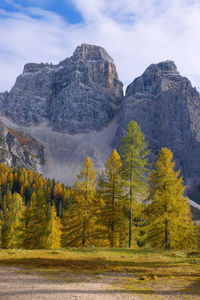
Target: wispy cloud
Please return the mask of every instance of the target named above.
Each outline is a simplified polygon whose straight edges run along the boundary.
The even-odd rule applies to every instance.
[[[103,46],[114,58],[120,78],[127,86],[136,76],[140,75],[149,64],[168,59],[175,60],[181,73],[191,79],[194,85],[200,87],[200,60],[199,56],[200,48],[199,30],[200,26],[200,0],[123,0],[76,0],[71,1],[82,16],[84,21],[78,24],[69,24],[64,17],[56,13],[45,10],[38,7],[23,7],[16,12],[10,12],[0,9],[0,34],[1,38],[0,49],[0,91],[8,89],[13,85],[16,75],[20,73],[25,63],[31,61],[39,62],[43,61],[55,63],[71,55],[76,46],[85,42]],[[35,1],[31,1],[30,6]]]

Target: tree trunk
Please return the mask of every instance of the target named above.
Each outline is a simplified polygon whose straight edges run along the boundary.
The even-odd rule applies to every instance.
[[[113,218],[114,214],[114,209],[115,193],[115,185],[113,180],[112,185],[112,213],[111,228],[111,247],[114,247],[114,222]]]
[[[169,220],[165,219],[165,248],[166,250],[170,250],[170,245],[169,234],[168,221]]]
[[[84,247],[85,245],[85,238],[86,224],[86,217],[84,216],[83,230],[82,246]]]
[[[86,230],[87,214],[88,198],[88,168],[87,170],[85,184],[85,192],[84,207],[84,213],[83,228],[82,246],[85,247],[86,239]]]
[[[130,206],[129,215],[129,248],[132,248],[132,207],[131,208]],[[131,207],[132,205],[132,195],[133,197],[132,184],[130,187],[130,201]],[[132,176],[131,178],[131,183],[132,181]]]
[[[130,208],[129,215],[129,248],[132,248],[132,208]]]

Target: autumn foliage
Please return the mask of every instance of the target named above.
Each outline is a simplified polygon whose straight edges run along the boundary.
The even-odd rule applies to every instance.
[[[137,247],[146,245],[154,248],[173,249],[193,248],[197,246],[197,230],[193,224],[189,207],[184,192],[183,180],[180,176],[180,171],[175,171],[175,164],[172,158],[172,152],[166,148],[161,148],[154,168],[151,171],[148,161],[149,152],[144,135],[137,123],[132,121],[127,128],[127,134],[123,139],[121,150],[121,155],[114,149],[107,161],[104,168],[100,174],[97,173],[90,158],[87,157],[80,170],[74,185],[70,187],[54,180],[47,179],[31,170],[13,168],[0,164],[0,248],[51,249],[66,247],[86,247],[90,246],[107,247]]]

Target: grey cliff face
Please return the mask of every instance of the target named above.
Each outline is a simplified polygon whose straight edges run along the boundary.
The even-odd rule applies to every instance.
[[[53,130],[65,132],[72,134],[94,130],[100,130],[105,127],[114,117],[119,109],[119,105],[123,96],[123,88],[122,84],[119,80],[113,60],[104,49],[100,47],[84,44],[79,47],[77,47],[72,57],[68,58],[57,65],[47,64],[36,64],[30,63],[25,65],[23,73],[18,77],[14,86],[7,97],[3,107],[5,115],[17,124],[23,126],[27,126],[39,124],[45,121],[50,125]]]
[[[3,110],[4,106],[8,96],[8,92],[3,92],[5,93],[0,93],[0,109]]]
[[[187,78],[181,76],[177,70],[173,61],[167,61],[158,64],[154,64],[147,68],[145,72],[141,76],[137,78],[127,87],[126,94],[123,100],[119,117],[117,133],[115,139],[118,143],[123,134],[128,123],[133,119],[138,122],[146,136],[150,148],[155,156],[163,146],[168,147],[173,152],[177,167],[181,169],[186,179],[200,177],[200,170],[198,162],[200,155],[200,95]]]
[[[0,121],[0,162],[13,167],[24,167],[28,169],[33,169],[36,171],[41,172],[43,167],[45,163],[45,157],[46,153],[44,147],[28,134],[20,131],[14,130],[6,126]]]

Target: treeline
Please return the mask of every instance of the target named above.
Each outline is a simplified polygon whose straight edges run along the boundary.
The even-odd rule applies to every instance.
[[[116,150],[112,152],[101,174],[97,174],[89,157],[87,157],[78,175],[74,187],[68,187],[54,180],[45,179],[33,170],[15,169],[0,164],[0,243],[2,248],[19,248],[34,249],[68,247],[98,246],[103,247],[130,247],[147,246],[164,249],[174,249],[197,248],[199,240],[199,227],[193,224],[190,209],[184,194],[183,180],[175,170],[175,164],[172,160],[172,152],[166,148],[161,148],[154,167],[149,165],[148,158],[150,154],[144,135],[137,123],[132,121],[127,128],[127,133],[122,140],[120,155]]]

